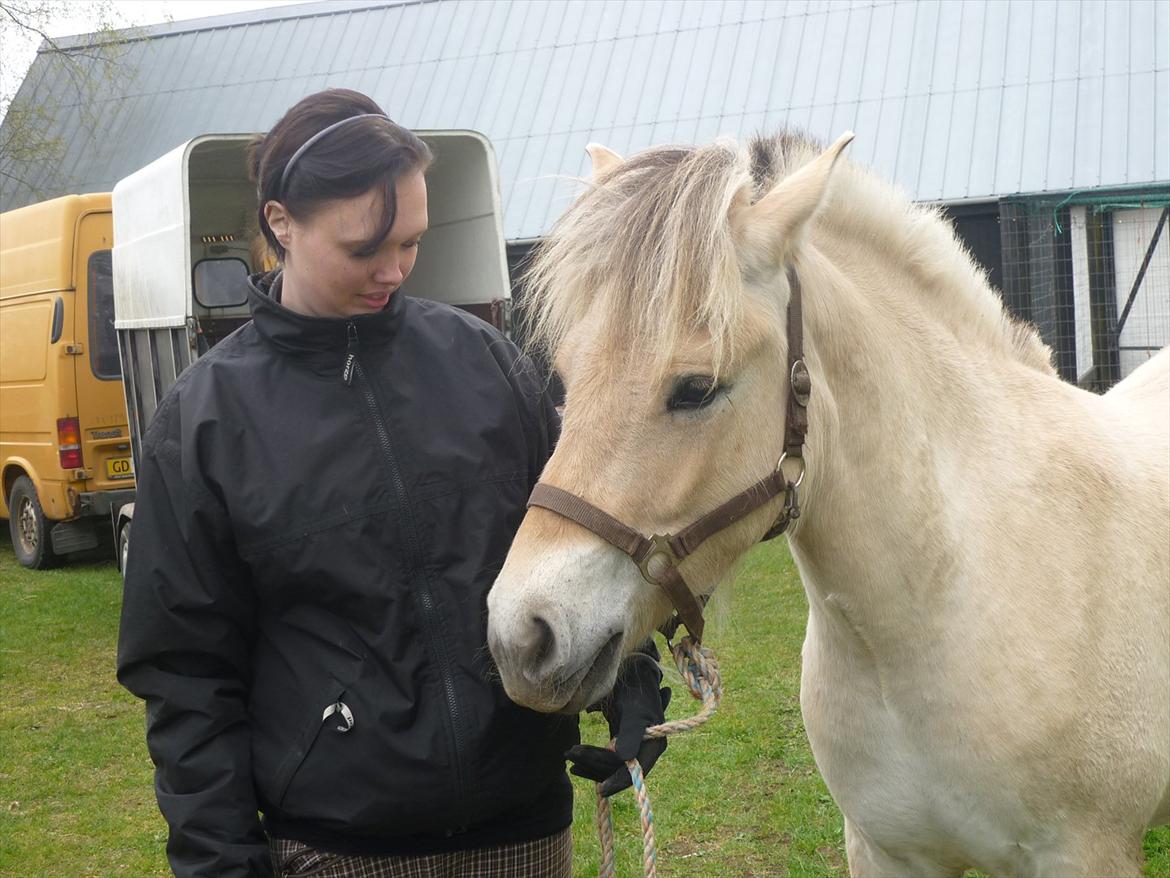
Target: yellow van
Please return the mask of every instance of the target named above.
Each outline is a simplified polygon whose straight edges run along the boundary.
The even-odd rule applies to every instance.
[[[0,517],[8,519],[17,559],[27,568],[49,567],[69,553],[95,548],[112,533],[110,524],[120,505],[133,499],[134,476],[117,341],[114,326],[111,255],[113,234],[110,194],[69,195],[0,214]]]

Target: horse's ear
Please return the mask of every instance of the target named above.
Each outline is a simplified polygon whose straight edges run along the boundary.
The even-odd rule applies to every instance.
[[[836,142],[812,161],[781,181],[757,202],[740,208],[733,212],[731,219],[741,247],[770,261],[779,258],[799,236],[804,225],[814,214],[825,198],[832,172],[839,155],[854,137],[853,132],[844,132]]]
[[[613,169],[623,161],[620,155],[598,143],[589,143],[585,148],[592,162],[592,171],[594,182]]]

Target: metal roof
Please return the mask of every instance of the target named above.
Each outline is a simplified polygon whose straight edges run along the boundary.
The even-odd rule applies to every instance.
[[[0,182],[4,209],[63,192],[107,190],[119,179],[196,134],[265,130],[299,97],[328,86],[349,86],[370,95],[407,127],[473,129],[488,135],[498,153],[507,238],[527,239],[544,233],[575,191],[562,177],[586,173],[585,143],[599,140],[622,154],[666,142],[695,143],[794,125],[828,141],[847,128],[858,132],[849,154],[897,181],[915,199],[954,202],[1025,193],[1148,184],[1170,180],[1170,4],[1157,0],[1059,2],[860,0],[429,0],[396,3],[349,0],[275,8],[156,26],[135,32],[85,114],[61,61],[40,53],[14,101],[44,106],[64,147],[63,161],[35,171],[36,195],[7,179]]]

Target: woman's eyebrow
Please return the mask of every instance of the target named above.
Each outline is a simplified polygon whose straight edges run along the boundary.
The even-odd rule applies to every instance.
[[[369,236],[364,237],[355,237],[357,238],[344,237],[340,239],[340,244],[345,247],[349,247],[354,248],[363,246],[369,243]]]
[[[340,246],[352,249],[358,249],[366,247],[371,243],[369,238],[352,238],[345,237],[340,239]],[[411,234],[403,237],[402,240],[409,240],[420,237],[426,233],[429,229],[429,223],[416,230],[413,230]],[[385,237],[387,238],[391,237],[389,233]]]

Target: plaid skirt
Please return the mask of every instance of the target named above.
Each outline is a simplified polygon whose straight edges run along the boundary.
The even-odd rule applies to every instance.
[[[409,856],[378,856],[337,854],[317,850],[301,842],[287,839],[269,839],[269,845],[277,878],[410,878],[541,878],[571,878],[572,850],[571,828],[531,841],[441,854]]]

